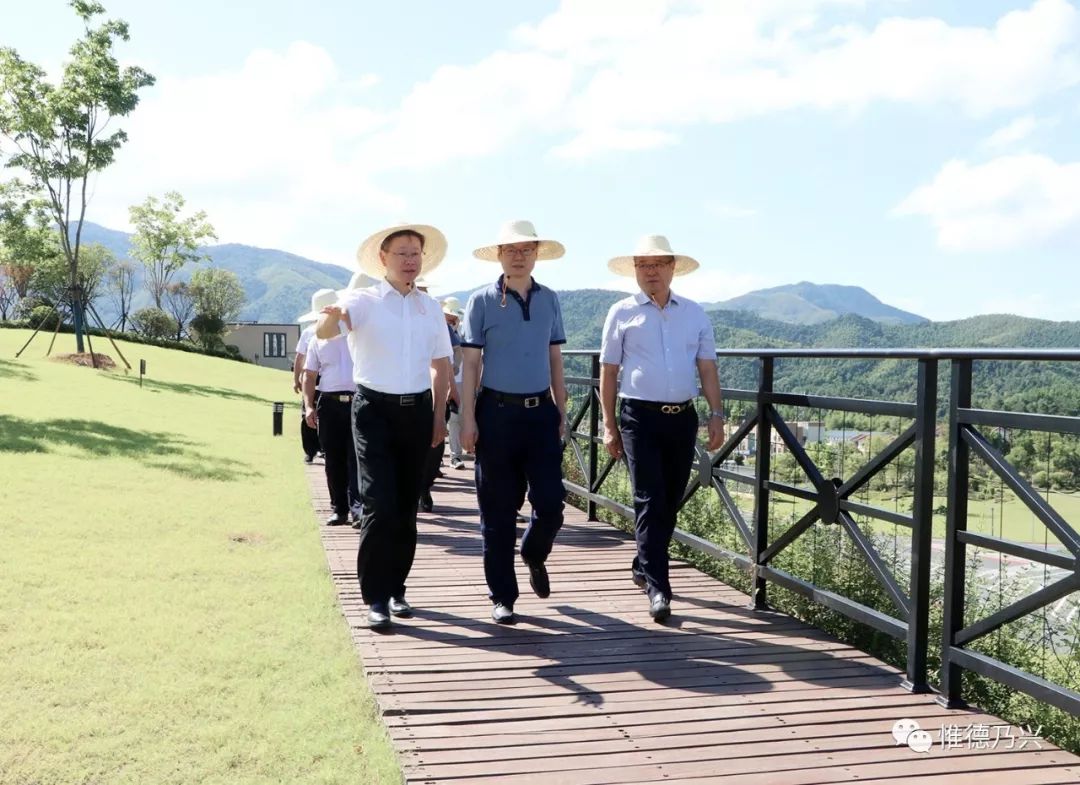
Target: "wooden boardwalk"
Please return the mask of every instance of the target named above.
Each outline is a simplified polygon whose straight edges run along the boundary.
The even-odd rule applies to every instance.
[[[942,710],[929,696],[911,695],[899,688],[900,672],[785,615],[750,612],[744,595],[680,562],[672,563],[673,616],[662,626],[649,619],[646,598],[629,579],[633,540],[604,523],[588,523],[583,512],[567,507],[567,519],[548,564],[553,592],[547,601],[532,596],[524,567],[519,563],[518,625],[509,628],[490,622],[471,472],[443,469],[447,476],[436,485],[434,513],[420,515],[418,551],[406,592],[417,613],[385,634],[369,632],[355,576],[356,532],[349,527],[321,527],[322,538],[340,603],[409,783],[501,784],[733,783],[737,785],[859,783],[1018,785],[1080,782],[1080,759],[979,712]],[[892,727],[901,718],[914,720],[933,740],[931,751],[921,754],[893,740]],[[323,469],[318,463],[307,470],[319,523],[329,514]],[[990,732],[985,748],[967,739],[945,749],[941,743],[942,728],[962,733],[971,726]]]

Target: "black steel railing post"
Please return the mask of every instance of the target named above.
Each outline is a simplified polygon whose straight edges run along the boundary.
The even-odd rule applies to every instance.
[[[909,591],[910,599],[910,611],[907,626],[907,671],[902,686],[913,693],[927,693],[931,691],[927,681],[927,659],[929,628],[929,589],[932,539],[938,384],[938,364],[936,359],[919,359],[918,366],[914,448],[915,452],[912,518],[913,522]]]
[[[589,388],[590,401],[589,426],[590,439],[588,449],[588,474],[587,485],[591,494],[598,492],[596,485],[598,474],[598,447],[597,440],[599,435],[600,413],[599,386],[600,372],[600,358],[599,353],[595,353],[590,356],[591,366],[591,377],[598,386]],[[597,521],[597,505],[590,496],[587,506],[587,516],[589,521]]]
[[[972,387],[972,359],[956,359],[952,361],[949,412],[949,428],[947,505],[943,612],[941,694],[936,697],[936,702],[951,709],[963,705],[961,696],[962,668],[953,661],[952,648],[957,634],[964,626],[966,559],[966,545],[958,539],[958,533],[966,531],[968,510],[969,472],[969,447],[962,437],[959,410],[970,408]]]
[[[759,388],[757,398],[757,429],[755,451],[755,493],[753,547],[752,557],[754,569],[751,607],[757,610],[767,610],[767,583],[764,573],[763,555],[768,546],[769,492],[767,485],[771,467],[771,425],[768,415],[771,405],[767,399],[773,390],[774,362],[773,357],[761,357]]]

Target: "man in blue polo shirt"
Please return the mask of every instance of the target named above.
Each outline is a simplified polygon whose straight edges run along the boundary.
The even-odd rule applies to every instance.
[[[696,270],[699,262],[687,256],[674,254],[666,237],[650,234],[640,240],[633,255],[610,259],[609,269],[616,274],[634,276],[641,291],[612,305],[606,319],[602,338],[600,390],[604,424],[604,444],[609,454],[616,459],[626,456],[633,489],[637,553],[632,566],[632,579],[649,595],[651,616],[658,622],[669,617],[671,597],[668,549],[676,524],[677,509],[694,461],[694,448],[699,422],[693,403],[698,391],[697,378],[711,411],[707,422],[708,450],[718,449],[723,442],[724,422],[712,324],[699,304],[671,291],[672,278]],[[616,414],[616,391],[622,402],[621,414]]]
[[[492,619],[500,624],[513,624],[518,588],[514,565],[517,512],[524,503],[527,487],[532,513],[519,550],[529,572],[530,585],[539,598],[549,597],[550,585],[545,563],[563,521],[562,438],[565,433],[566,396],[561,351],[565,338],[559,301],[554,291],[535,282],[531,276],[537,260],[561,258],[565,250],[559,242],[540,238],[529,221],[514,221],[503,225],[497,242],[473,251],[477,259],[500,262],[504,272],[497,282],[472,294],[466,306],[463,331],[463,379],[461,397],[462,449],[476,453],[476,483],[481,522],[485,575],[493,605]]]

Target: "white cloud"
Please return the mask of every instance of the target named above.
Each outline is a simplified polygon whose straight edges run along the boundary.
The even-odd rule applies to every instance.
[[[663,147],[675,144],[679,140],[676,135],[668,132],[650,129],[639,130],[619,129],[605,129],[593,128],[577,136],[569,142],[556,147],[551,150],[552,157],[573,160],[583,160],[603,153],[633,151]]]
[[[518,40],[558,53],[581,66],[595,69],[570,101],[568,123],[577,137],[556,149],[581,154],[608,149],[605,136],[615,141],[628,128],[638,135],[702,123],[722,123],[795,108],[858,109],[875,100],[922,105],[949,103],[974,116],[1028,105],[1041,97],[1080,82],[1080,14],[1067,0],[1037,0],[1029,9],[1005,14],[991,27],[956,27],[934,18],[887,17],[871,29],[857,24],[831,26],[825,21],[832,6],[855,5],[824,0],[785,0],[725,2],[654,2],[634,6],[635,12],[612,27],[604,24],[603,8],[582,0],[567,0],[552,16],[516,32]]]
[[[987,149],[998,150],[1009,147],[1030,137],[1039,124],[1035,117],[1028,115],[1016,119],[993,133],[983,141],[982,146]]]
[[[938,246],[955,251],[993,251],[1014,249],[1037,244],[1080,227],[1080,163],[1059,163],[1044,155],[1025,154],[999,157],[979,165],[960,160],[948,161],[931,182],[916,189],[892,211],[899,216],[919,215],[928,217],[936,228]]]

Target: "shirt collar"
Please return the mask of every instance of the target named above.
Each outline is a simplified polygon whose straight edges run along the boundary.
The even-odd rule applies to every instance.
[[[501,274],[495,284],[496,291],[501,294],[504,289],[505,274]],[[541,287],[535,280],[534,278],[530,278],[531,283],[528,292],[531,293],[539,291]]]
[[[380,281],[378,288],[378,292],[380,297],[384,298],[392,292],[398,294],[403,297],[407,297],[420,291],[414,287],[410,291],[408,295],[401,295],[385,278]]]
[[[644,305],[653,302],[644,292],[639,290],[634,296],[635,302],[639,305]],[[671,291],[669,297],[669,305],[679,305],[679,299],[673,290]]]

